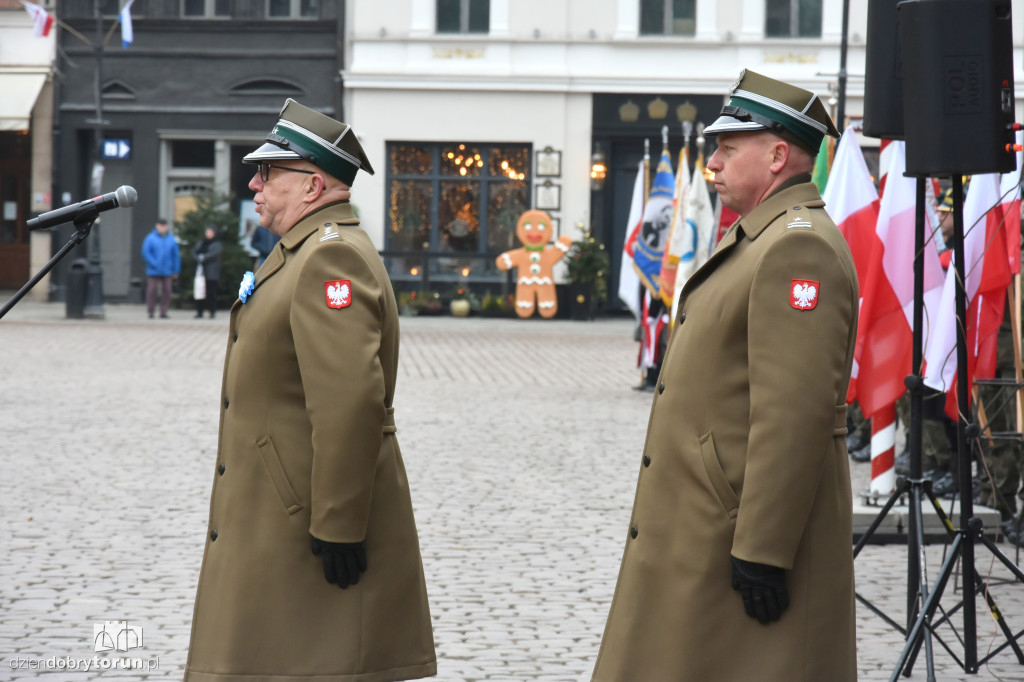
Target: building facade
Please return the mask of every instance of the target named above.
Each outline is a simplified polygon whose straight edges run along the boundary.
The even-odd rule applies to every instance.
[[[123,48],[117,19],[123,0],[60,0],[56,11],[60,19],[57,100],[54,134],[56,153],[55,193],[64,204],[130,184],[140,195],[134,208],[105,212],[91,241],[98,242],[105,297],[110,300],[139,300],[145,270],[140,251],[142,242],[158,218],[176,221],[194,205],[197,192],[212,190],[230,197],[229,206],[240,215],[240,231],[255,226],[248,184],[253,170],[240,162],[243,155],[261,143],[288,96],[329,115],[336,115],[342,98],[338,76],[343,4],[310,0],[136,0],[131,8],[134,41]],[[59,274],[53,295],[63,298]],[[97,60],[96,45],[104,46]]]
[[[742,68],[748,68],[813,91],[836,105],[843,23],[843,0],[627,0],[396,0],[386,3],[353,1],[348,7],[343,76],[345,110],[382,175],[356,188],[361,216],[384,255],[394,281],[404,287],[443,291],[462,281],[484,289],[507,286],[507,275],[494,268],[493,255],[516,245],[512,227],[516,213],[527,206],[548,209],[562,233],[576,236],[580,224],[606,243],[613,259],[609,291],[614,292],[633,184],[647,138],[655,160],[662,147],[662,128],[667,125],[673,161],[683,142],[681,121],[711,124]],[[867,24],[867,0],[850,0],[845,118],[862,115]],[[1014,16],[1015,64],[1021,64],[1022,17]],[[593,182],[590,169],[596,158],[608,168],[603,182]],[[1018,112],[1024,90],[1017,72]],[[863,139],[863,145],[877,147],[878,140]],[[695,141],[691,140],[691,159],[696,157]]]
[[[606,244],[612,257],[610,291],[614,292],[632,189],[646,140],[657,157],[665,127],[673,161],[683,143],[682,122],[710,124],[742,68],[749,68],[814,91],[836,106],[844,0],[388,0],[135,0],[131,10],[135,42],[122,49],[116,19],[125,0],[62,0],[51,4],[59,21],[52,110],[53,167],[32,164],[30,211],[37,212],[130,184],[139,191],[136,207],[104,213],[95,241],[107,299],[137,299],[144,272],[139,246],[157,218],[177,219],[193,205],[196,191],[210,189],[230,196],[243,233],[254,224],[243,154],[259,142],[287,96],[353,125],[378,174],[356,180],[353,202],[400,289],[447,292],[467,283],[479,292],[507,293],[511,279],[493,265],[496,254],[517,246],[515,220],[527,207],[548,210],[561,233],[576,237],[581,225]],[[856,118],[863,112],[868,0],[850,0],[845,115]],[[1024,16],[1013,16],[1014,64],[1024,59]],[[34,131],[29,148],[22,139],[19,155],[44,156],[47,136]],[[70,230],[59,231],[37,251],[47,255],[66,241]],[[56,271],[51,295],[62,299],[62,273]],[[591,178],[592,166],[599,161],[607,168],[604,178]],[[1020,70],[1016,85],[1018,113],[1024,94]],[[690,140],[691,159],[698,153],[696,139]],[[878,140],[861,139],[866,148],[877,147]]]

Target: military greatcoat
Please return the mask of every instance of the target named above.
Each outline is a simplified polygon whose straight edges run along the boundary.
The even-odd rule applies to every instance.
[[[373,682],[419,678],[436,674],[435,654],[423,572],[408,483],[396,436],[392,405],[399,347],[399,329],[394,296],[381,259],[346,202],[328,205],[299,222],[283,237],[256,274],[255,288],[247,301],[233,304],[223,379],[220,434],[205,552],[199,580],[185,680],[189,682],[342,682]],[[357,584],[343,590],[325,580],[322,560],[311,552],[310,534],[329,542],[366,542],[368,569]]]
[[[598,681],[693,682],[848,682],[856,679],[851,487],[845,440],[845,401],[852,363],[858,305],[858,285],[851,255],[808,175],[787,184],[732,227],[709,260],[685,285],[654,401],[619,577],[593,679]],[[731,557],[785,568],[791,605],[774,624],[763,625],[746,615],[740,594],[731,588]]]

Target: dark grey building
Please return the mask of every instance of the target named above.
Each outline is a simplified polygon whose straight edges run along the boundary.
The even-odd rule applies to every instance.
[[[135,297],[145,274],[140,252],[142,241],[160,216],[175,221],[191,208],[197,191],[210,189],[231,195],[231,207],[239,216],[242,230],[253,193],[246,188],[253,169],[241,164],[242,156],[263,140],[287,96],[329,115],[343,116],[339,75],[345,3],[310,0],[136,0],[131,8],[134,42],[123,49],[120,26],[115,26],[122,0],[64,0],[58,4],[58,18],[68,28],[59,32],[56,93],[54,207],[131,184],[140,196],[134,208],[104,212],[98,232],[105,296],[109,301]],[[55,297],[62,298],[67,262],[56,275]],[[72,231],[68,228],[54,238],[55,249],[64,243]],[[98,188],[94,178],[97,157],[103,173]],[[94,46],[109,36],[98,60]],[[97,85],[103,97],[97,108]]]

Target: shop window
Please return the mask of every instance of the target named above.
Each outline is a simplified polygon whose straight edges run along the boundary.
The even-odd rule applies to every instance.
[[[388,143],[388,199],[385,238],[385,259],[393,280],[413,283],[429,282],[429,288],[441,291],[455,283],[501,282],[505,275],[494,267],[494,256],[516,246],[515,226],[520,214],[530,208],[529,175],[531,147],[523,144],[415,143]]]
[[[822,0],[766,0],[765,19],[765,36],[769,38],[820,38],[822,29]]]
[[[490,0],[437,0],[436,9],[436,19],[437,33],[454,34],[485,34],[489,32],[489,6]]]
[[[696,0],[640,0],[640,34],[649,36],[658,35],[674,35],[691,36],[695,35],[696,25]]]

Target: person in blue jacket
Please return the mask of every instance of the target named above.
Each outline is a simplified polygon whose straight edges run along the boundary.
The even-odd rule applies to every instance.
[[[168,312],[170,301],[172,282],[180,274],[180,259],[179,246],[174,236],[170,233],[167,221],[161,218],[157,220],[154,229],[147,236],[143,243],[142,254],[146,264],[147,286],[146,302],[149,317],[154,318],[157,288],[161,287],[160,317],[165,319],[169,317]]]

